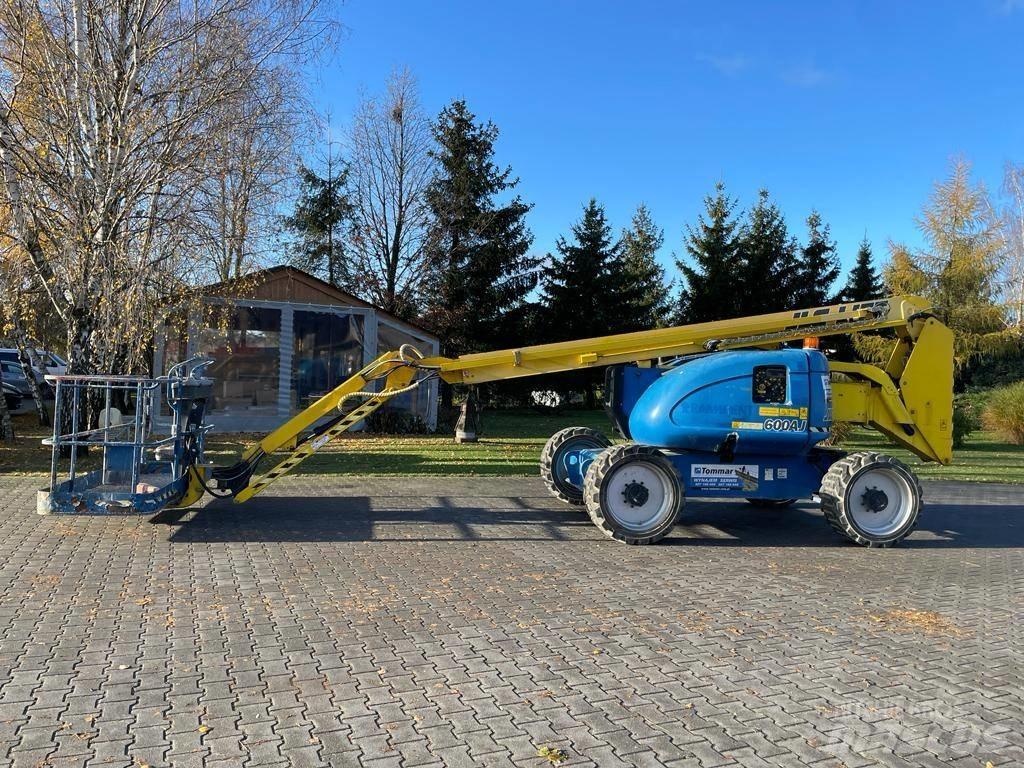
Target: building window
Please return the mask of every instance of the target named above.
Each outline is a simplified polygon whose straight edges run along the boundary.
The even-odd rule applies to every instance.
[[[294,340],[292,364],[292,408],[302,409],[346,380],[363,367],[363,320],[359,316],[334,313],[296,310],[293,315],[293,332]]]
[[[378,319],[378,332],[377,349],[379,354],[389,351],[397,351],[404,344],[409,344],[415,347],[425,356],[433,355],[432,345],[395,326],[386,323],[383,319]],[[430,424],[430,394],[433,390],[427,386],[421,386],[391,399],[385,407],[397,410],[409,411],[417,415],[426,423]]]
[[[276,415],[279,389],[279,362],[281,335],[281,312],[277,309],[235,306],[215,308],[207,327],[200,334],[198,353],[215,361],[206,371],[216,380],[211,411],[225,414]]]

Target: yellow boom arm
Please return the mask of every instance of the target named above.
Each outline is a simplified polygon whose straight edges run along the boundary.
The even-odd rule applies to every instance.
[[[770,348],[800,339],[891,329],[896,337],[886,366],[831,362],[834,419],[873,427],[924,459],[945,463],[951,462],[953,360],[951,331],[932,315],[930,304],[919,298],[906,296],[768,314],[743,318],[458,356],[422,358],[410,347],[385,354],[261,440],[235,467],[215,471],[213,478],[240,502],[250,498],[340,433],[352,427],[390,399],[435,376],[454,384],[472,384],[579,369],[738,348]],[[286,446],[292,451],[266,474],[254,474],[257,462]],[[358,397],[360,404],[346,411],[342,406]],[[299,436],[312,429],[312,434],[299,443]]]

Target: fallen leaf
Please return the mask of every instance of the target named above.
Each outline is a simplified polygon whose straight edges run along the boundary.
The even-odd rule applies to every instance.
[[[553,765],[560,765],[569,759],[569,755],[565,750],[558,748],[545,746],[538,749],[537,755],[544,758]]]

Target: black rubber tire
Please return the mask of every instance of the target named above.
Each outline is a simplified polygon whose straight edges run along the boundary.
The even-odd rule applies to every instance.
[[[659,450],[649,446],[634,444],[624,444],[607,448],[589,466],[584,482],[584,495],[588,513],[595,526],[609,537],[630,545],[653,544],[665,537],[676,524],[684,505],[684,491],[675,468]],[[649,462],[664,471],[672,484],[675,500],[669,515],[650,530],[639,532],[623,527],[608,513],[604,500],[607,480],[622,466],[637,462]]]
[[[612,444],[605,435],[598,431],[587,427],[569,427],[554,434],[545,445],[540,458],[540,474],[549,490],[554,496],[572,505],[579,506],[584,505],[583,490],[561,480],[555,475],[554,468],[562,452],[570,448],[587,448],[604,449]]]
[[[799,500],[795,498],[787,499],[749,498],[748,498],[745,500],[754,507],[767,509],[772,508],[781,508],[790,507]]]
[[[906,538],[916,527],[923,504],[923,493],[918,477],[905,465],[893,457],[873,452],[858,452],[849,455],[831,465],[823,478],[820,491],[821,507],[826,519],[835,531],[857,544],[871,548],[883,548],[890,547]],[[913,509],[909,519],[900,529],[884,537],[874,536],[858,527],[848,510],[848,493],[855,480],[864,472],[879,466],[894,471],[907,480],[915,497]]]

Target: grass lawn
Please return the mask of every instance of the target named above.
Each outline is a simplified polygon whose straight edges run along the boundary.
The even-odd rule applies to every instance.
[[[479,443],[456,445],[450,436],[431,435],[394,437],[354,434],[331,443],[296,469],[301,474],[380,475],[532,476],[536,473],[540,451],[550,435],[562,427],[578,425],[590,426],[611,434],[610,424],[602,411],[576,411],[557,416],[544,416],[528,411],[504,411],[485,414],[484,434]],[[924,463],[907,452],[887,444],[885,437],[867,430],[859,430],[846,445],[848,450],[882,450],[906,461],[923,478],[993,482],[1024,483],[1024,446],[1013,446],[998,442],[992,433],[976,432],[948,467]],[[0,474],[44,474],[49,472],[49,451],[38,443],[45,433],[26,416],[16,420],[19,439],[16,445],[0,444]],[[259,437],[255,435],[216,435],[208,444],[208,459],[223,466],[235,461],[243,449]],[[84,469],[92,469],[96,457],[86,457],[79,465]]]

